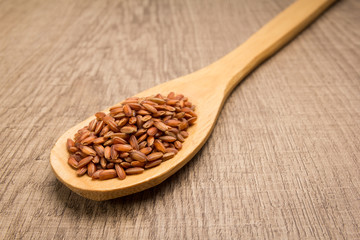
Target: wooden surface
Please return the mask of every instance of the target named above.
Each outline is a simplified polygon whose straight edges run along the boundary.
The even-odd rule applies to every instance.
[[[82,198],[57,181],[49,165],[50,150],[58,137],[67,129],[94,113],[147,88],[194,71],[211,63],[238,46],[270,19],[292,2],[288,1],[210,1],[201,0],[191,1],[9,1],[0,1],[0,151],[1,155],[0,182],[0,239],[72,239],[76,238],[137,239],[360,239],[360,233],[360,147],[360,106],[359,41],[360,3],[355,0],[342,1],[336,4],[298,37],[275,56],[263,64],[235,89],[222,110],[219,120],[207,144],[184,168],[157,187],[129,196],[104,202],[95,202]]]
[[[89,177],[78,177],[67,161],[69,154],[66,147],[68,138],[72,138],[81,129],[95,119],[94,115],[67,130],[57,141],[50,153],[50,164],[57,178],[72,190],[82,196],[93,200],[102,201],[116,198],[139,192],[159,184],[175,173],[193,158],[206,142],[214,128],[217,118],[227,98],[235,87],[253,70],[277,51],[284,46],[323,12],[335,1],[331,0],[297,0],[271,20],[237,48],[216,62],[193,73],[162,83],[135,95],[139,97],[153,96],[161,92],[165,97],[171,92],[183,93],[196,106],[197,118],[195,125],[188,129],[189,135],[179,153],[170,161],[163,162],[160,166],[148,170],[141,174],[128,177],[121,182],[116,178],[105,181],[95,181]]]

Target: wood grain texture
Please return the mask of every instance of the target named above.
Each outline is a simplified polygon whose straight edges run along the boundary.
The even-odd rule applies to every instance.
[[[293,39],[307,26],[333,3],[333,0],[298,0],[285,9],[255,33],[243,44],[216,62],[197,71],[155,86],[135,95],[139,97],[153,96],[160,93],[166,96],[171,92],[182,93],[196,106],[197,117],[196,124],[188,130],[189,135],[180,152],[170,161],[164,162],[155,168],[149,169],[141,174],[128,177],[122,181],[116,178],[105,181],[94,181],[89,177],[78,177],[68,163],[67,139],[73,138],[76,133],[90,122],[96,120],[94,116],[87,119],[67,130],[57,141],[51,151],[50,158],[50,164],[57,178],[72,190],[82,196],[93,200],[102,201],[117,198],[142,191],[159,184],[175,173],[195,156],[205,143],[213,130],[220,112],[227,98],[235,87],[254,69]]]
[[[194,71],[209,64],[232,50],[288,5],[292,1],[241,1],[235,0],[197,1],[34,1],[0,1],[0,150],[1,158],[0,179],[0,239],[71,239],[75,238],[142,239],[360,239],[360,233],[360,146],[360,96],[359,17],[360,3],[354,0],[342,1],[338,3],[274,57],[263,64],[235,89],[225,105],[214,131],[207,144],[184,168],[157,187],[129,196],[104,202],[94,202],[76,195],[55,179],[48,162],[51,147],[64,131],[95,112],[152,86]]]

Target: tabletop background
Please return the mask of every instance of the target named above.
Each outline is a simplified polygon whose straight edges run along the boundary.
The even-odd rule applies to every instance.
[[[132,195],[103,202],[97,202],[85,199],[72,192],[55,178],[49,163],[50,151],[56,140],[67,129],[96,112],[150,87],[197,70],[211,63],[231,51],[292,2],[288,0],[212,0],[168,0],[72,1],[9,0],[0,2],[0,144],[1,163],[0,174],[0,239],[237,239],[360,239],[360,57],[359,0],[339,1],[288,45],[248,76],[231,94],[221,113],[213,133],[201,151],[182,169],[157,187]]]

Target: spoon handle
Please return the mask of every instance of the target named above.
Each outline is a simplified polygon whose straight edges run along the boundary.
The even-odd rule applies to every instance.
[[[225,56],[204,69],[208,78],[207,81],[213,81],[211,85],[223,86],[224,95],[228,96],[234,87],[261,63],[281,48],[291,40],[332,4],[336,0],[299,0],[295,2],[269,22],[253,35],[245,42],[237,48]]]

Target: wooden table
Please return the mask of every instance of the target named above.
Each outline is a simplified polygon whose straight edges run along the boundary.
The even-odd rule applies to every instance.
[[[49,152],[56,140],[65,130],[94,113],[152,86],[194,71],[209,64],[227,53],[243,42],[254,32],[292,2],[288,0],[266,1],[237,0],[135,1],[64,1],[9,0],[0,2],[0,149],[1,157],[0,180],[0,239],[261,239],[360,239],[360,68],[359,45],[360,1],[352,0],[337,3],[281,51],[263,64],[235,89],[225,105],[213,133],[208,142],[190,163],[159,186],[130,196],[103,202],[90,201],[73,193],[56,179],[49,166]]]

